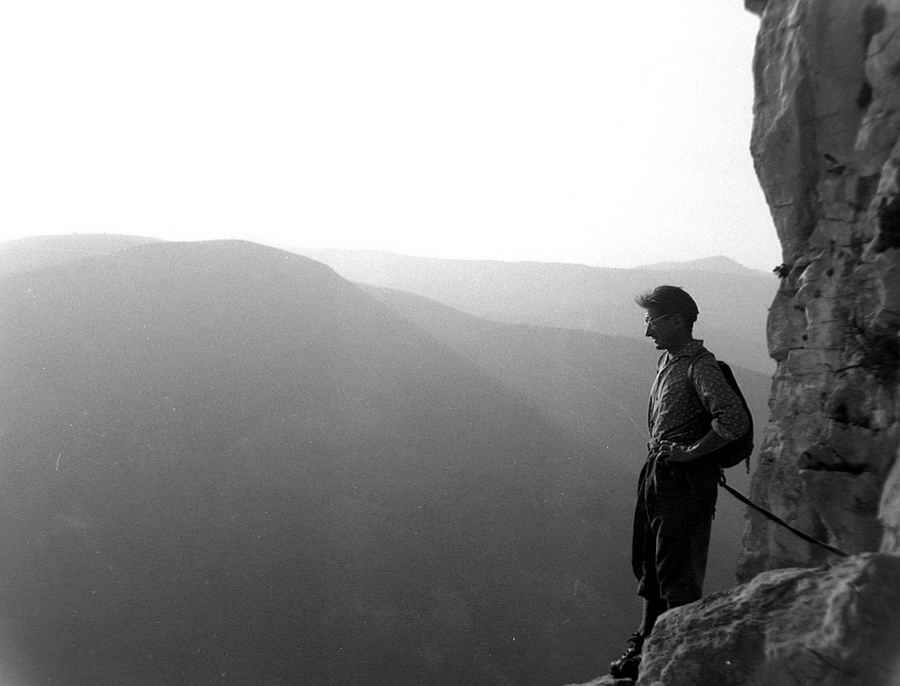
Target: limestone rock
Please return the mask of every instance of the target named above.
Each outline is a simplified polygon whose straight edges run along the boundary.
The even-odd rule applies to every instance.
[[[778,364],[770,405],[772,413],[751,492],[786,521],[850,552],[882,550],[900,552],[900,475],[892,476],[900,439],[900,133],[900,0],[745,0],[745,7],[761,16],[754,66],[755,100],[751,146],[755,167],[783,247],[782,283],[768,318],[769,351]],[[738,576],[745,581],[764,569],[825,563],[829,556],[756,515],[750,516]]]
[[[900,459],[894,465],[885,485],[880,504],[880,513],[885,532],[881,548],[886,551],[897,551],[900,547]]]
[[[664,614],[645,647],[642,669],[636,686],[696,686],[704,683],[717,686],[796,686],[804,683],[819,686],[898,686],[900,677],[900,557],[881,554],[866,554],[850,558],[831,567],[769,571],[732,590],[715,594],[693,604]]]

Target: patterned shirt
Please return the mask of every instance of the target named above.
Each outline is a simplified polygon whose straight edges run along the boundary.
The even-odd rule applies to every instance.
[[[749,427],[749,418],[739,398],[725,379],[714,356],[704,348],[702,340],[694,340],[680,348],[662,355],[650,393],[648,416],[651,450],[661,439],[683,444],[694,443],[711,429],[723,439],[734,440],[743,435]],[[688,371],[693,359],[692,379],[688,379]]]

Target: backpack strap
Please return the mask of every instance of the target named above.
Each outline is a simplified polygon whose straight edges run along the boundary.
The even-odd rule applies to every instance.
[[[693,377],[694,365],[696,361],[705,356],[709,356],[716,360],[714,354],[707,350],[703,350],[692,357],[688,366],[687,375],[695,394],[699,397],[694,379]]]
[[[687,372],[688,379],[695,394],[699,401],[699,394],[693,377],[694,365],[696,361],[707,355],[713,358],[720,370],[724,372],[721,367],[722,363],[718,361],[714,354],[707,350],[703,350],[695,355],[691,358]],[[752,432],[752,415],[746,399],[738,386],[728,383],[739,399],[746,413],[751,419],[750,431]],[[750,474],[750,454],[748,454],[744,460],[745,464],[746,472]],[[723,468],[720,466],[720,473],[724,473]]]

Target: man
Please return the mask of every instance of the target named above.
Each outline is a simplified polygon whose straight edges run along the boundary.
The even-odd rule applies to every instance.
[[[637,632],[633,634],[622,656],[609,666],[612,676],[637,678],[642,647],[660,613],[700,599],[705,572],[711,525],[715,507],[719,469],[715,461],[704,457],[743,435],[749,429],[749,418],[740,399],[725,379],[714,356],[693,338],[693,325],[699,312],[694,299],[681,288],[663,285],[635,299],[645,311],[646,334],[662,353],[650,393],[648,419],[649,428],[648,457],[640,473],[634,522],[632,564],[638,583],[638,593],[643,599],[643,618]]]

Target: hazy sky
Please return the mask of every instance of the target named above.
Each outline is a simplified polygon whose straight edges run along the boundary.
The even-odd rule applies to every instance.
[[[751,266],[769,269],[782,259],[749,154],[752,101],[751,59],[758,19],[743,9],[743,0],[543,1],[522,0],[247,2],[101,2],[8,2],[0,15],[0,82],[5,102],[0,117],[0,240],[41,233],[122,232],[176,239],[239,237],[271,244],[379,249],[420,255],[565,261],[614,266],[727,254]]]

